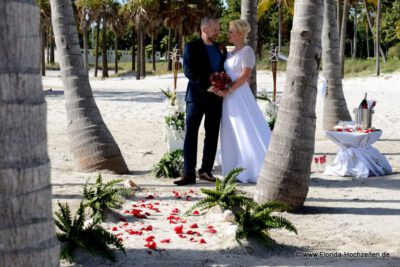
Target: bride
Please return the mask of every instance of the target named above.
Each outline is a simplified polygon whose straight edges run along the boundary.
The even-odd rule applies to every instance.
[[[224,97],[221,124],[221,143],[222,173],[225,175],[235,168],[240,167],[244,168],[237,178],[240,182],[247,183],[256,183],[260,172],[269,143],[271,132],[265,119],[252,93],[248,82],[255,64],[255,54],[251,47],[245,44],[246,37],[250,30],[250,26],[246,21],[239,19],[229,23],[229,40],[235,47],[233,51],[229,53],[224,64],[225,71],[229,75],[233,82],[228,88],[228,90],[218,91],[215,93]]]

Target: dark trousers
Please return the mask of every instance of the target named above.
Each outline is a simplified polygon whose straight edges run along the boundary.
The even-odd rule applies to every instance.
[[[198,134],[203,115],[205,115],[204,127],[205,129],[205,134],[202,164],[200,171],[210,173],[213,167],[218,143],[218,139],[222,109],[222,101],[218,100],[206,104],[187,102],[186,105],[186,131],[184,143],[184,176],[195,176],[195,172],[197,157]]]

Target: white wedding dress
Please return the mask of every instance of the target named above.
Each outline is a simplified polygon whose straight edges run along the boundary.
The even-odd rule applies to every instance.
[[[243,172],[238,175],[237,180],[244,183],[256,183],[259,175],[269,143],[271,132],[267,123],[252,93],[248,83],[246,81],[242,86],[236,89],[230,94],[225,97],[223,101],[223,107],[221,123],[221,148],[222,170],[223,175],[225,175],[235,168],[240,167],[244,168]],[[255,63],[255,56],[251,46],[245,46],[240,50],[233,54],[229,53],[224,64],[225,70],[234,82],[239,76],[243,67],[253,68]]]

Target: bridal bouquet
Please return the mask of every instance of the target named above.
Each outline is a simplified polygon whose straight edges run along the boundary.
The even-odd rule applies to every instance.
[[[232,81],[230,77],[224,72],[217,72],[210,75],[210,82],[213,87],[214,87],[214,91],[220,91],[227,90],[228,88],[227,86],[232,83]]]

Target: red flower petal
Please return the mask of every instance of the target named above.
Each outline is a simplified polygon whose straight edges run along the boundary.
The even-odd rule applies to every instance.
[[[127,221],[126,218],[120,218],[121,223],[122,222],[126,222]]]
[[[180,213],[180,210],[178,208],[174,208],[171,212],[171,214],[176,214]]]
[[[217,230],[213,229],[208,229],[204,231],[206,232],[213,233],[211,234],[217,233]]]
[[[149,195],[145,198],[148,199],[154,199],[154,196],[153,195]]]
[[[181,219],[180,222],[182,223],[186,223],[188,221],[186,220]]]
[[[146,227],[145,230],[148,231],[152,231],[153,229],[152,225],[150,225]]]
[[[199,215],[200,214],[199,211],[195,210],[195,212],[194,210],[192,214],[195,215]]]
[[[193,194],[195,192],[191,189],[190,188],[189,193]]]
[[[204,239],[200,239],[199,242],[201,244],[205,244],[206,242]]]
[[[209,229],[213,229],[214,227],[211,225],[209,225],[205,228]]]
[[[118,229],[115,225],[112,229],[112,231],[117,231]]]
[[[190,196],[186,196],[186,201],[190,201]]]
[[[188,227],[193,229],[195,228],[198,228],[198,226],[195,222],[194,224],[192,224]]]
[[[174,232],[175,230],[176,234],[182,234],[183,232],[183,225],[179,225],[179,226],[174,227]]]
[[[182,234],[179,234],[179,237],[181,238],[185,238],[187,237]]]
[[[170,243],[171,241],[171,239],[164,239],[159,242],[163,243]]]
[[[144,246],[147,247],[150,249],[154,249],[152,250],[156,249],[156,242],[152,241],[149,242]]]
[[[145,241],[149,242],[153,241],[155,237],[154,236],[150,236],[146,238]]]

